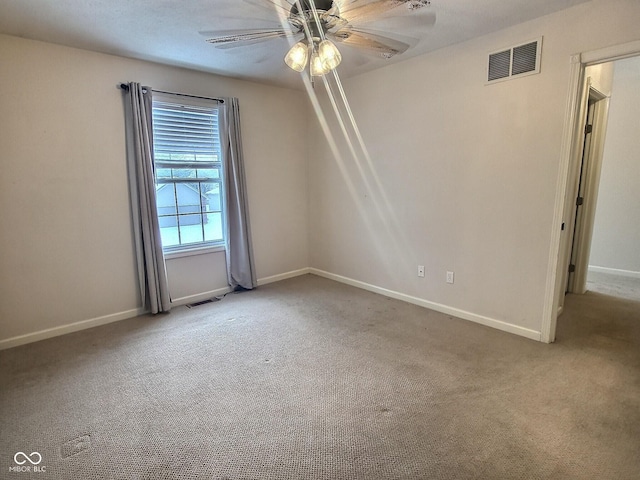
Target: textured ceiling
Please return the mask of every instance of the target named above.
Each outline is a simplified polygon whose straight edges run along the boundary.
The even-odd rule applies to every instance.
[[[290,44],[286,38],[275,39],[244,47],[221,49],[206,43],[201,31],[272,27],[281,25],[276,7],[267,0],[0,0],[0,33],[184,67],[291,88],[301,88],[300,74],[288,69],[282,60]],[[588,0],[432,0],[431,6],[408,14],[405,5],[392,10],[388,16],[366,26],[397,38],[410,37],[414,46],[404,53],[389,59],[379,58],[342,45],[343,63],[337,68],[343,79],[358,74],[554,12]],[[340,0],[368,3],[372,0]],[[272,0],[286,5],[287,0]],[[433,14],[437,19],[432,26]]]

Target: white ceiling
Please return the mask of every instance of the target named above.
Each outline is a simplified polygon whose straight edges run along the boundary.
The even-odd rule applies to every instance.
[[[230,49],[219,49],[206,42],[200,31],[278,26],[280,21],[275,9],[269,0],[253,0],[254,3],[265,3],[265,9],[243,0],[0,0],[0,33],[129,57],[142,59],[287,87],[301,88],[300,75],[286,67],[282,59],[290,46],[287,39],[276,39],[249,46]],[[362,53],[342,45],[343,63],[337,68],[342,78],[346,78],[563,9],[589,0],[433,0],[430,8],[418,9],[407,18],[405,5],[398,7],[390,13],[403,13],[403,17],[389,18],[366,26],[392,35],[416,38],[417,44],[404,53],[387,60]],[[435,13],[436,24],[428,27],[429,19]],[[273,0],[280,3],[288,0]],[[365,3],[372,0],[357,0]]]

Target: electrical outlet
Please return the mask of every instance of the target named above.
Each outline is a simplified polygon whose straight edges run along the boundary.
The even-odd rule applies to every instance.
[[[418,277],[425,277],[425,267],[422,265],[418,265],[417,273]]]
[[[454,282],[454,272],[450,271],[447,271],[446,276],[446,282],[449,284],[453,284]]]

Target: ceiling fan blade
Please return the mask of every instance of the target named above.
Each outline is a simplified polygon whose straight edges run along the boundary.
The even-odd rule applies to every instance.
[[[363,49],[385,58],[390,58],[395,55],[405,52],[410,46],[410,44],[387,37],[351,27],[347,27],[340,30],[332,34],[327,34],[331,39],[344,45]]]
[[[280,38],[288,36],[284,35],[279,37],[263,38],[259,38],[250,40],[246,40],[235,42],[221,44],[217,44],[215,47],[221,50],[227,50],[236,48],[241,47],[245,47],[262,43],[270,40],[274,38]],[[302,38],[302,35],[293,36],[296,42]],[[284,50],[284,46],[288,44],[282,43]]]
[[[339,0],[340,15],[350,22],[359,22],[363,23],[377,19],[388,13],[392,10],[404,5],[405,8],[392,13],[399,15],[405,15],[422,8],[430,5],[430,0],[376,0],[372,1],[364,0]]]
[[[248,29],[201,32],[201,34],[210,37],[205,40],[219,48],[223,48],[233,46],[243,46],[270,39],[287,37],[291,32],[282,28],[277,29]]]

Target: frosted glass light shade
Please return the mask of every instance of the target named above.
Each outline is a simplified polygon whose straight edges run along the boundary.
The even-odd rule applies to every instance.
[[[338,66],[341,62],[342,58],[340,53],[336,46],[329,40],[326,39],[319,43],[318,50],[318,54],[324,66],[328,71],[332,70]]]
[[[310,70],[312,76],[320,76],[324,75],[332,69],[326,67],[323,63],[320,56],[317,52],[313,52],[311,58],[311,66]]]
[[[302,41],[295,44],[289,51],[286,55],[284,59],[285,63],[292,69],[296,71],[301,72],[305,69],[308,59],[309,53],[309,49],[307,45]]]

